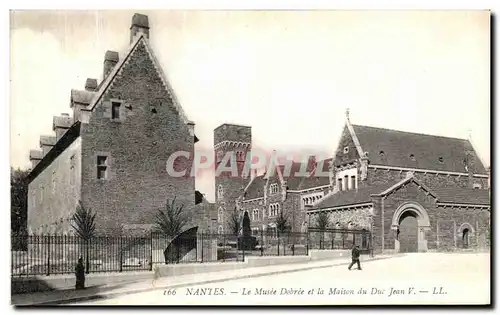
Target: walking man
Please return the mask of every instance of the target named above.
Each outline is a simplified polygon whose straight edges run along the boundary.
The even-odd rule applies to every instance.
[[[360,259],[359,261],[360,254],[358,245],[353,245],[352,252],[352,261],[348,268],[350,271],[352,267],[356,262],[358,270],[362,270],[360,264]]]

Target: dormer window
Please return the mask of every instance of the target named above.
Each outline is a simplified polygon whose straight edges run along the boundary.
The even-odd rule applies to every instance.
[[[415,161],[415,156],[412,154],[410,154],[409,158],[411,159],[409,160]]]
[[[481,189],[482,188],[481,184],[477,183],[474,183],[473,186],[474,189]]]
[[[444,163],[444,161],[443,157],[439,157],[438,161],[441,163]]]
[[[349,152],[349,148],[347,145],[345,148],[344,146],[343,153],[346,154]]]
[[[379,154],[382,158],[383,157],[385,156],[385,152],[384,151],[380,151]]]

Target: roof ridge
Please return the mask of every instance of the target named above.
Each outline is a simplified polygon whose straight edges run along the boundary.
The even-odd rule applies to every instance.
[[[134,41],[132,44],[130,44],[124,55],[124,57],[119,59],[118,63],[114,66],[112,70],[106,77],[102,82],[103,83],[99,88],[96,94],[91,101],[87,108],[89,111],[93,111],[100,100],[101,99],[118,73],[125,64],[130,57],[137,46],[139,42],[143,37],[144,35],[141,33]]]
[[[387,128],[370,126],[365,125],[353,124],[351,125],[354,127],[362,127],[366,128],[377,129],[385,131],[389,131],[402,133],[414,135],[423,136],[428,136],[441,138],[459,140],[466,141],[470,143],[470,140],[465,138],[461,138],[446,136],[424,133],[413,132]]]

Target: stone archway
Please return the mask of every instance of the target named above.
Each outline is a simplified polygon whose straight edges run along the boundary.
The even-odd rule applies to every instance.
[[[466,222],[461,225],[457,230],[460,241],[460,247],[467,249],[471,247],[472,245],[472,240],[475,232],[474,227],[470,224]]]
[[[416,243],[414,249],[411,244],[404,250],[423,252],[427,252],[427,241],[425,235],[426,231],[430,230],[430,220],[427,211],[419,204],[415,202],[407,202],[398,207],[393,216],[391,228],[394,234],[395,248],[394,248],[396,252],[400,252],[401,248],[400,235],[400,228],[407,228],[412,225],[415,227],[415,239]]]

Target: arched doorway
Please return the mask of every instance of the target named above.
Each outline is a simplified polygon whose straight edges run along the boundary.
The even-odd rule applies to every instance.
[[[418,228],[417,215],[412,211],[407,211],[403,214],[402,214],[399,220],[399,226],[397,235],[400,245],[400,252],[405,253],[418,252]]]
[[[460,245],[462,248],[467,249],[473,247],[474,239],[474,229],[472,225],[468,223],[463,223],[458,229],[457,233],[460,241],[459,247]]]
[[[394,231],[394,248],[396,252],[423,252],[427,251],[427,242],[425,234],[426,231],[430,230],[430,221],[427,212],[420,204],[413,202],[409,202],[400,206],[395,212],[393,216],[391,229]]]

